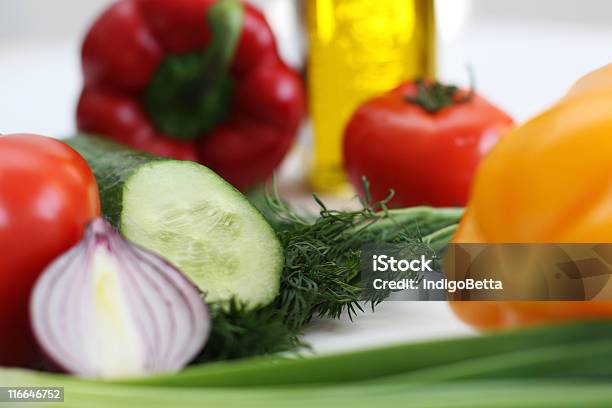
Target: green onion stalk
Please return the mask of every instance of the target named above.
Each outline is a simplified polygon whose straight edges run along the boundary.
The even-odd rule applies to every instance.
[[[320,357],[298,358],[265,357],[234,362],[211,363],[189,368],[178,374],[107,382],[84,380],[57,374],[44,374],[26,370],[0,369],[0,383],[5,387],[32,386],[65,388],[65,402],[61,405],[66,408],[127,407],[192,407],[213,406],[217,408],[244,407],[330,407],[347,408],[381,406],[390,407],[556,407],[612,407],[612,322],[588,322],[544,327],[456,339],[399,345]],[[39,406],[53,406],[58,403],[47,403]]]

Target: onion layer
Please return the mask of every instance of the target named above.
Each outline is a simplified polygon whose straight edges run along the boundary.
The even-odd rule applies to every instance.
[[[30,310],[32,328],[39,345],[48,358],[61,370],[86,378],[111,378],[136,376],[151,373],[164,373],[177,371],[189,363],[202,348],[208,337],[211,318],[199,292],[178,269],[156,255],[122,239],[118,233],[101,218],[90,223],[82,241],[52,263],[43,273],[37,282],[32,294]]]

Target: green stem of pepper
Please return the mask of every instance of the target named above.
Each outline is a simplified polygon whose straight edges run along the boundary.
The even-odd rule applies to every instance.
[[[150,118],[160,132],[181,140],[192,140],[203,136],[218,125],[228,114],[231,106],[234,82],[229,72],[243,27],[244,15],[243,5],[237,0],[220,0],[209,9],[206,18],[212,37],[211,41],[204,53],[199,51],[170,56],[161,62],[144,94],[143,104]]]

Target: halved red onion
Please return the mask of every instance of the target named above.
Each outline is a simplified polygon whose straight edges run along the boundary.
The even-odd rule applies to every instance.
[[[81,377],[94,378],[111,378],[136,376],[145,374],[174,372],[188,364],[204,346],[210,329],[210,319],[208,311],[199,292],[178,269],[156,255],[126,241],[104,220],[96,219],[90,223],[82,241],[56,260],[42,273],[33,290],[30,307],[31,323],[35,336],[42,350],[58,368]]]

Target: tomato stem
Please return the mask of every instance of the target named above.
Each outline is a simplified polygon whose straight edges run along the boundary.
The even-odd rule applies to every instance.
[[[475,95],[475,83],[473,71],[469,68],[470,82],[470,87],[467,93],[461,92],[460,88],[454,85],[445,85],[440,82],[427,80],[420,78],[415,81],[417,92],[416,96],[408,95],[403,99],[408,103],[412,103],[421,107],[431,113],[436,113],[448,107],[460,104],[466,103],[472,100]]]

